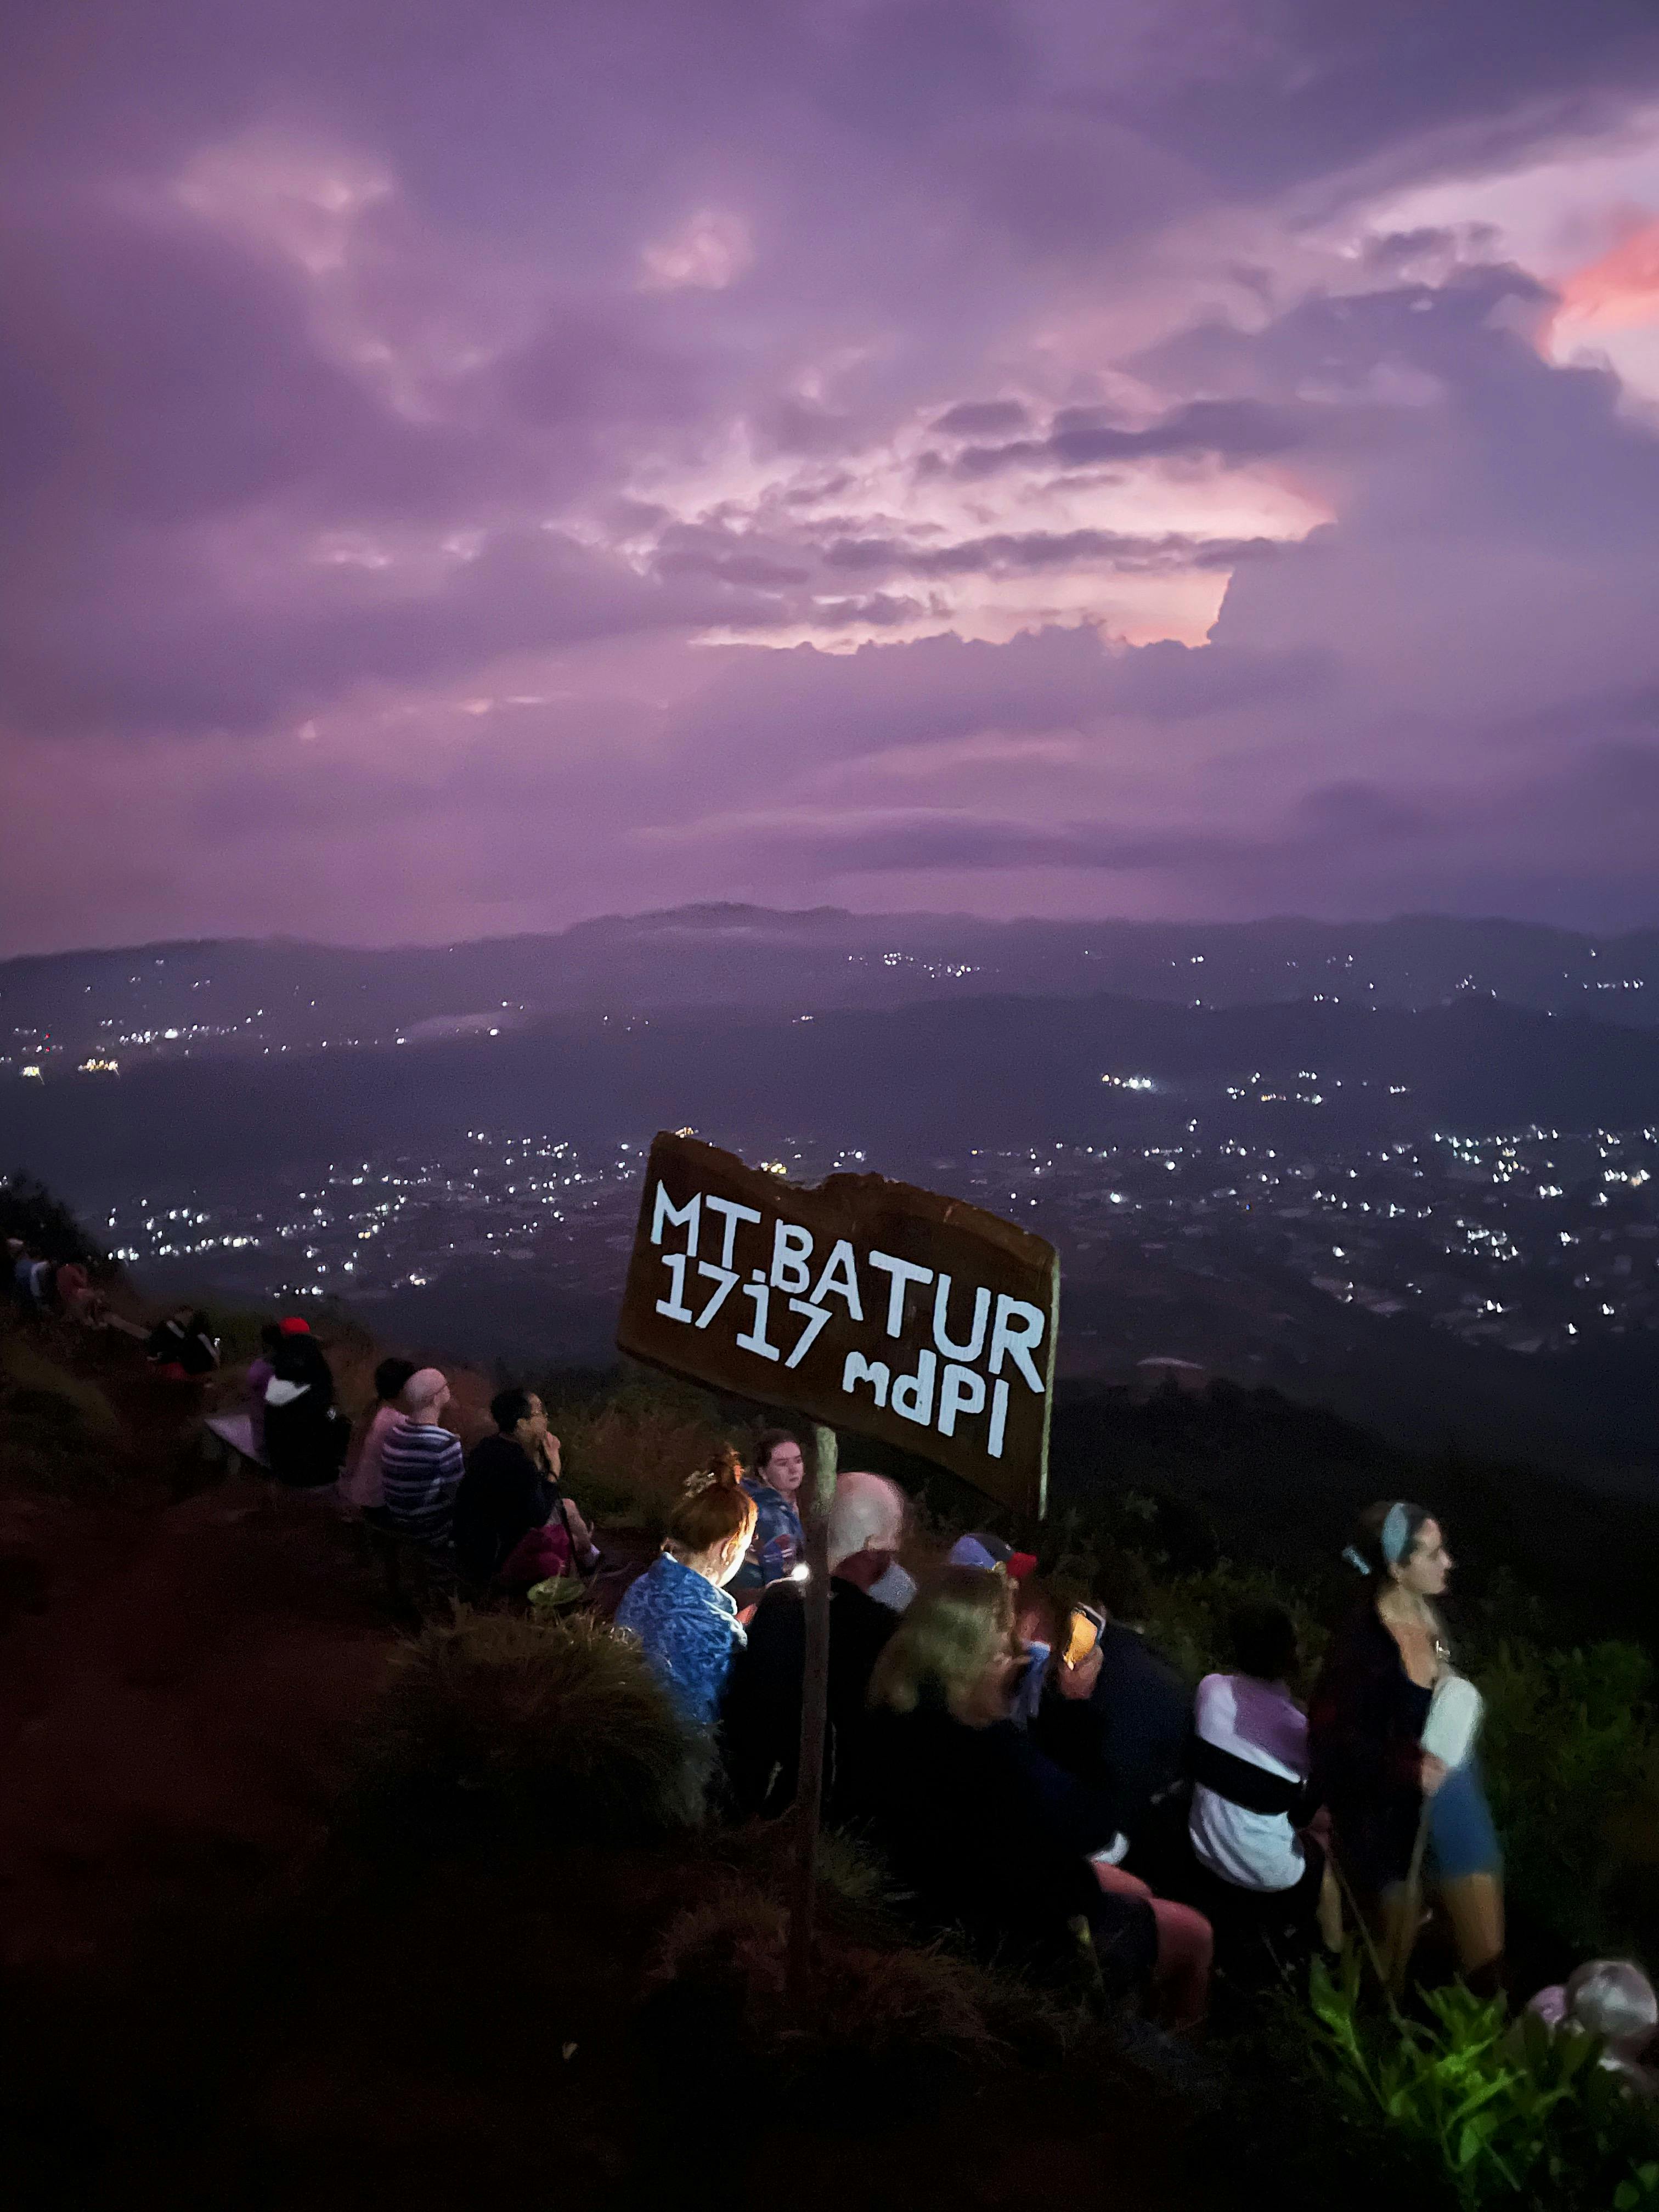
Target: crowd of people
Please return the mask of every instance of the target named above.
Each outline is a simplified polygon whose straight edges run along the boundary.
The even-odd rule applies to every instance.
[[[875,1473],[839,1474],[826,1519],[830,1620],[824,1816],[873,1840],[921,1925],[1046,1972],[1088,1969],[1177,2033],[1205,2019],[1215,1953],[1281,1963],[1357,1933],[1400,1989],[1434,1904],[1463,1978],[1479,1992],[1505,1986],[1503,1860],[1480,1776],[1479,1692],[1462,1673],[1439,1607],[1455,1565],[1436,1516],[1410,1501],[1382,1500],[1364,1516],[1345,1556],[1361,1578],[1356,1604],[1332,1639],[1306,1706],[1292,1692],[1303,1668],[1294,1623],[1279,1605],[1245,1606],[1231,1623],[1234,1663],[1190,1688],[1144,1635],[1098,1603],[1063,1601],[1038,1576],[1036,1558],[975,1533],[922,1572],[899,1486]],[[388,1358],[374,1370],[374,1403],[353,1424],[337,1404],[330,1361],[302,1317],[268,1325],[245,1384],[253,1449],[279,1482],[333,1497],[344,1511],[418,1548],[473,1598],[513,1600],[591,1583],[603,1555],[564,1480],[560,1443],[536,1394],[510,1387],[491,1401],[492,1432],[467,1452],[444,1417],[452,1393],[441,1370]],[[684,1483],[659,1554],[627,1586],[613,1610],[689,1723],[716,1738],[727,1808],[738,1819],[779,1818],[796,1800],[807,1642],[802,1443],[790,1431],[768,1429],[744,1462],[730,1446]],[[1596,1960],[1533,2002],[1556,2033],[1591,2033],[1633,2090],[1653,2093],[1659,2011],[1647,1978],[1630,1962]],[[155,1328],[145,1349],[158,1373],[184,1382],[211,1374],[220,1353],[203,1315],[181,1306]],[[37,1261],[12,1255],[19,1301],[40,1295]]]
[[[594,1571],[599,1555],[586,1521],[562,1486],[561,1449],[539,1397],[521,1389],[503,1389],[490,1404],[494,1431],[468,1453],[444,1417],[453,1393],[442,1370],[396,1357],[382,1359],[374,1371],[374,1401],[354,1425],[337,1404],[333,1369],[306,1318],[291,1316],[262,1328],[260,1352],[246,1372],[246,1413],[251,1455],[288,1487],[327,1495],[349,1516],[416,1546],[434,1566],[453,1571],[458,1588],[473,1596],[514,1593]]]
[[[1382,1501],[1363,1516],[1347,1555],[1364,1583],[1304,1706],[1291,1691],[1303,1665],[1294,1622],[1277,1604],[1243,1606],[1231,1624],[1235,1664],[1189,1689],[1142,1634],[1097,1604],[1060,1604],[1036,1576],[1037,1560],[981,1534],[963,1537],[931,1575],[891,1581],[907,1538],[904,1495],[880,1475],[848,1472],[838,1478],[826,1528],[830,1586],[824,1796],[827,1818],[871,1837],[925,1928],[958,1930],[979,1950],[1052,1969],[1088,1954],[1109,1990],[1139,1992],[1154,2019],[1179,2032],[1203,2021],[1218,1945],[1240,1962],[1281,1964],[1357,1934],[1400,1988],[1435,1904],[1459,1973],[1479,1993],[1506,1986],[1502,1859],[1480,1771],[1480,1693],[1458,1669],[1439,1606],[1455,1565],[1436,1517],[1409,1501]],[[689,1480],[659,1556],[617,1611],[690,1721],[716,1732],[731,1808],[738,1817],[776,1817],[795,1800],[806,1642],[804,1572],[765,1494],[781,1463],[778,1492],[793,1514],[801,1464],[798,1440],[766,1431],[746,1473],[732,1451]],[[1659,2086],[1659,2011],[1648,1978],[1631,1962],[1599,1960],[1533,2002],[1559,2032],[1597,2034],[1606,2064],[1643,2094]]]
[[[91,1328],[110,1325],[112,1320],[106,1302],[82,1260],[71,1258],[55,1262],[45,1256],[28,1239],[14,1234],[6,1239],[8,1279],[14,1307],[27,1319],[58,1313]]]

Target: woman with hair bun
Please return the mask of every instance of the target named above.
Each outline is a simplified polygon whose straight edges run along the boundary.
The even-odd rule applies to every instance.
[[[678,1708],[698,1726],[712,1726],[736,1651],[746,1639],[727,1586],[743,1562],[756,1526],[757,1507],[742,1486],[742,1463],[729,1446],[720,1452],[713,1468],[690,1476],[671,1517],[660,1557],[629,1587],[616,1613],[616,1624],[635,1635]]]
[[[1472,1747],[1479,1697],[1456,1674],[1446,1632],[1433,1601],[1443,1595],[1454,1565],[1437,1521],[1421,1505],[1399,1500],[1378,1502],[1364,1514],[1345,1558],[1367,1577],[1364,1598],[1333,1640],[1309,1712],[1313,1787],[1329,1808],[1338,1865],[1401,1971],[1415,1936],[1415,1872],[1425,1864],[1450,1924],[1461,1969],[1474,1987],[1495,1990],[1502,1981],[1504,1939],[1502,1860]],[[1463,1717],[1455,1749],[1445,1740],[1449,1721],[1461,1709]]]

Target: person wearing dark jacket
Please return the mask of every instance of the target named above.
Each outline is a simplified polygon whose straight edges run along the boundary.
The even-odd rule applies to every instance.
[[[1472,1986],[1487,1992],[1501,1980],[1504,1936],[1501,1853],[1473,1755],[1450,1769],[1424,1747],[1424,1735],[1438,1686],[1454,1675],[1449,1644],[1435,1601],[1443,1595],[1454,1565],[1438,1522],[1419,1504],[1380,1500],[1363,1515],[1346,1557],[1368,1577],[1364,1599],[1331,1641],[1309,1709],[1312,1784],[1330,1812],[1336,1858],[1363,1911],[1379,1926],[1391,1954],[1405,1959],[1414,1939],[1416,1902],[1410,1877],[1421,1840],[1427,1843],[1426,1867],[1449,1921],[1462,1970]]]
[[[349,1437],[349,1424],[336,1409],[333,1376],[326,1358],[302,1319],[292,1318],[280,1323],[280,1341],[270,1362],[272,1370],[264,1395],[264,1438],[266,1458],[273,1476],[295,1487],[318,1487],[336,1481]]]
[[[490,1406],[497,1432],[479,1443],[470,1455],[455,1501],[453,1530],[457,1559],[463,1572],[476,1585],[520,1589],[592,1564],[596,1557],[590,1532],[576,1508],[559,1490],[562,1465],[559,1439],[550,1433],[541,1399],[520,1388],[499,1393]]]
[[[218,1343],[210,1336],[207,1317],[203,1312],[183,1304],[168,1316],[151,1334],[146,1344],[146,1356],[158,1374],[170,1380],[198,1380],[218,1366]]]
[[[1154,1897],[1135,1878],[1091,1860],[1111,1838],[1111,1805],[1052,1764],[1009,1716],[1022,1658],[1014,1644],[1012,1596],[1006,1578],[971,1568],[949,1570],[915,1601],[878,1662],[871,1681],[869,1721],[859,1758],[859,1796],[874,1840],[927,1926],[960,1929],[981,1954],[1010,1948],[1052,1970],[1076,1951],[1078,1926],[1086,1928],[1107,1985],[1124,1992],[1149,1982],[1154,2007],[1172,2028],[1194,2027],[1205,2014],[1212,1942],[1209,1923],[1192,1910]]]
[[[823,1798],[824,1819],[833,1821],[855,1800],[854,1768],[871,1674],[900,1617],[869,1594],[896,1556],[904,1528],[905,1501],[896,1485],[876,1474],[849,1471],[838,1477],[827,1531],[830,1583],[829,1682]],[[724,1697],[721,1746],[728,1788],[736,1810],[744,1816],[782,1814],[793,1806],[797,1787],[805,1668],[805,1585],[789,1578],[768,1587],[748,1625],[748,1644],[737,1656]]]
[[[1115,1828],[1133,1845],[1144,1840],[1149,1814],[1185,1771],[1193,1726],[1193,1696],[1186,1683],[1134,1628],[1108,1618],[1090,1658],[1062,1677],[1058,1668],[1051,1674],[1031,1729],[1035,1742],[1049,1759],[1110,1801]]]

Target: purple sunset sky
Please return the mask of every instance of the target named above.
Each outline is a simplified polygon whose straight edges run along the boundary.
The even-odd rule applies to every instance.
[[[502,933],[696,898],[1043,915],[1371,916],[1433,908],[1625,927],[1659,916],[1659,20],[1638,0],[13,0],[0,40],[0,659],[2,951],[270,931],[367,944]]]

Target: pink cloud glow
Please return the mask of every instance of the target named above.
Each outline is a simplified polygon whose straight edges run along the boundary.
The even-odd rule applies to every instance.
[[[1407,36],[1382,0],[1333,10],[1252,0],[827,0],[814,6],[623,0],[602,12],[287,0],[229,15],[203,0],[64,11],[25,0],[0,98],[0,734],[6,749],[4,949],[269,930],[368,942],[485,934],[691,897],[1140,915],[1491,908],[1576,920],[1654,919],[1659,669],[1648,586],[1659,544],[1659,38],[1634,0],[1570,17],[1500,0],[1451,0]]]

